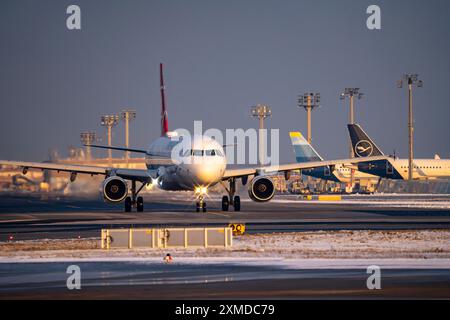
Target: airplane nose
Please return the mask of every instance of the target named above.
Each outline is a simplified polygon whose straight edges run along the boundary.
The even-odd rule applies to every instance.
[[[224,168],[225,167],[221,164],[201,164],[197,165],[196,164],[195,172],[195,176],[198,184],[204,185],[208,185],[219,181],[219,180],[222,176]]]

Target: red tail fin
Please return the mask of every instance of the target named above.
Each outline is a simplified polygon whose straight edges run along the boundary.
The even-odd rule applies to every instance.
[[[161,136],[165,136],[169,129],[168,128],[168,123],[166,106],[165,101],[165,91],[163,75],[163,65],[164,64],[160,63],[160,80],[161,100]]]

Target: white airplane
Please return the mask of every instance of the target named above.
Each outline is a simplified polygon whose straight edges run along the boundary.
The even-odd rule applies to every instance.
[[[206,212],[206,204],[204,200],[208,188],[219,183],[228,183],[228,187],[224,186],[228,195],[222,196],[222,211],[228,211],[231,204],[235,211],[240,211],[241,206],[240,197],[236,194],[236,180],[240,178],[244,186],[251,177],[248,189],[248,193],[251,199],[258,202],[270,201],[274,196],[275,188],[270,175],[279,172],[284,172],[285,176],[289,177],[291,171],[326,166],[334,166],[338,164],[365,162],[386,159],[385,156],[360,159],[348,159],[325,161],[314,161],[306,163],[296,163],[272,166],[251,167],[240,169],[233,169],[227,168],[226,158],[222,145],[208,136],[193,136],[189,149],[183,152],[182,157],[190,161],[178,161],[171,156],[173,148],[181,141],[168,130],[167,112],[165,104],[165,99],[163,73],[163,65],[160,63],[160,77],[162,105],[161,114],[161,136],[154,141],[147,150],[117,147],[99,146],[94,147],[133,152],[145,154],[147,169],[131,169],[50,163],[25,162],[0,160],[0,165],[10,165],[23,168],[24,175],[31,168],[69,172],[71,182],[75,181],[77,174],[104,175],[105,179],[102,183],[102,192],[105,201],[113,204],[125,202],[125,212],[130,212],[134,206],[138,212],[142,212],[144,208],[143,198],[139,194],[143,187],[149,184],[153,184],[164,190],[194,190],[197,197],[196,210]],[[132,183],[130,188],[127,181]],[[137,183],[141,184],[138,188]]]
[[[358,170],[371,174],[376,175],[382,178],[406,180],[408,179],[409,166],[408,159],[399,159],[394,157],[383,160],[371,161],[358,163]],[[437,154],[433,159],[413,159],[413,179],[420,180],[443,178],[450,178],[450,159],[441,159]],[[355,152],[355,156],[363,159],[367,156],[382,156],[383,153],[374,142],[361,127],[359,124],[349,124],[348,128],[353,147]]]

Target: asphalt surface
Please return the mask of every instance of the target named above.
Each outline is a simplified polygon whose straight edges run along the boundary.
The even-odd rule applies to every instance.
[[[69,263],[38,263],[0,264],[0,299],[157,299],[246,299],[275,298],[295,299],[302,298],[353,298],[376,299],[384,298],[403,299],[407,298],[422,299],[450,299],[450,269],[433,269],[429,270],[415,269],[399,270],[395,269],[381,270],[381,290],[369,290],[366,283],[369,276],[364,269],[336,270],[331,269],[315,270],[288,270],[274,266],[256,266],[212,264],[204,265],[150,263],[122,262],[73,262]],[[77,264],[81,271],[81,290],[68,290],[66,283],[69,276],[66,272],[68,265]]]
[[[134,212],[124,213],[121,205],[116,206],[107,204],[98,198],[83,198],[70,196],[0,195],[0,241],[5,241],[12,235],[17,240],[26,239],[51,238],[98,237],[101,228],[121,227],[208,226],[222,226],[231,223],[245,223],[247,233],[262,233],[319,230],[390,230],[413,229],[450,229],[450,207],[436,208],[428,207],[427,203],[431,204],[448,203],[450,196],[429,196],[401,197],[401,201],[414,203],[419,199],[424,202],[418,207],[391,206],[384,197],[357,196],[351,199],[358,199],[359,203],[333,203],[301,201],[297,202],[293,196],[279,196],[267,203],[257,203],[243,199],[241,212],[225,212],[221,211],[219,196],[207,200],[208,213],[196,213],[192,193],[167,193],[145,195],[145,211],[141,213]],[[370,199],[370,202],[364,203],[364,199]],[[388,201],[396,201],[391,196]]]

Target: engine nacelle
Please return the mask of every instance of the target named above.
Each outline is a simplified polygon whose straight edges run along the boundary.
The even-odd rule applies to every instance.
[[[273,197],[275,193],[275,187],[272,181],[269,177],[265,176],[261,176],[259,177],[255,177],[250,184],[248,189],[249,197],[253,200],[257,202],[265,202],[270,201]]]
[[[119,177],[115,176],[111,176],[103,181],[102,186],[102,190],[105,201],[112,203],[117,203],[123,201],[127,197],[128,193],[128,186],[127,182],[123,179]]]

